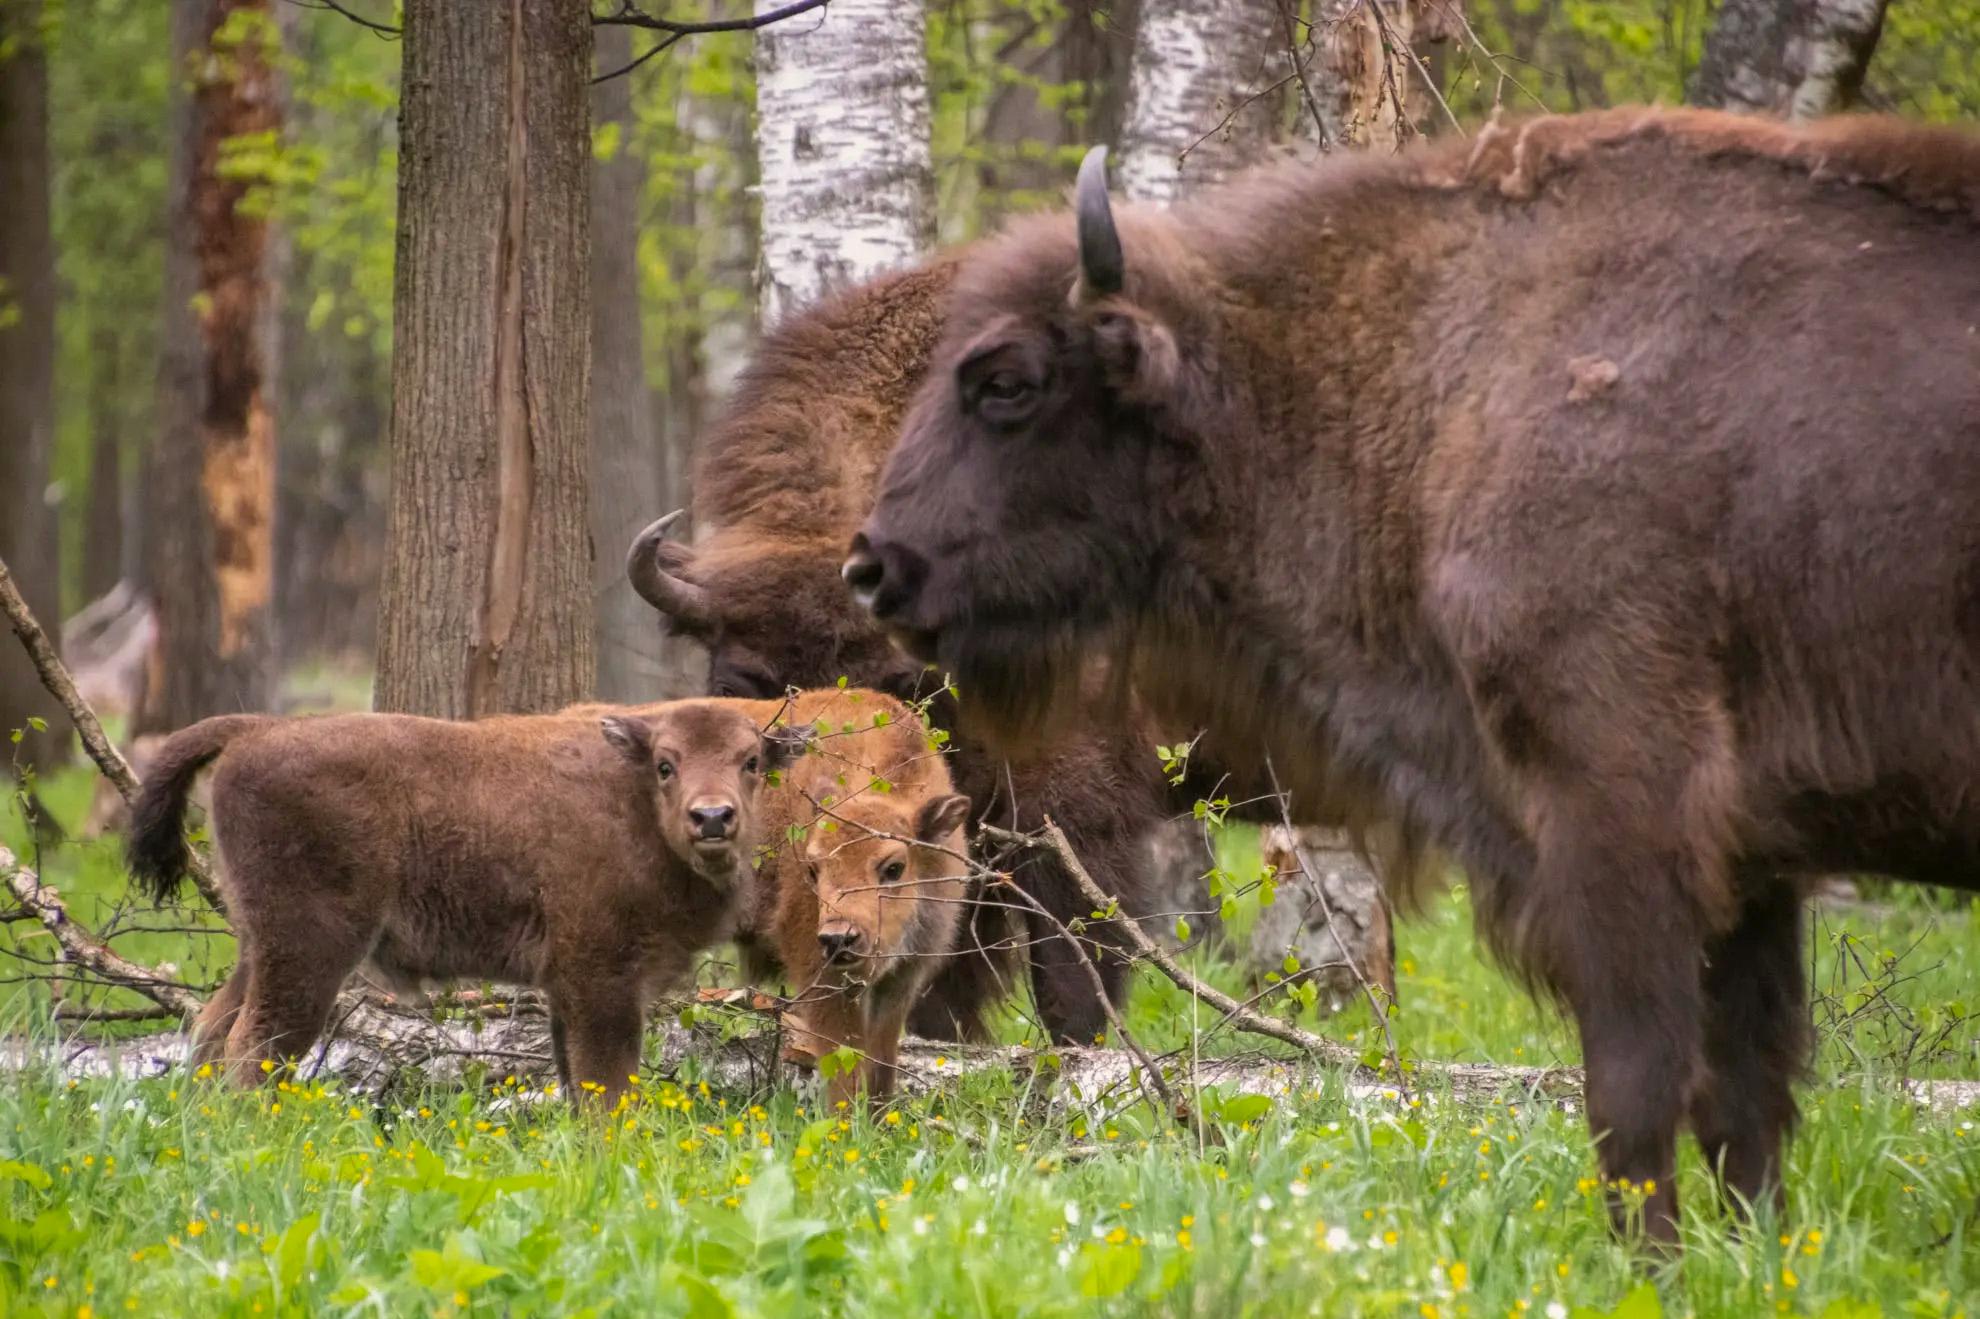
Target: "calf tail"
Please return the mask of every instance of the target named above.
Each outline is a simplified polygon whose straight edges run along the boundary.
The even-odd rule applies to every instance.
[[[127,864],[138,886],[157,904],[174,897],[191,859],[184,832],[185,805],[194,779],[236,737],[274,722],[273,717],[258,715],[232,715],[206,719],[173,735],[157,753],[131,810],[131,829],[127,847]]]

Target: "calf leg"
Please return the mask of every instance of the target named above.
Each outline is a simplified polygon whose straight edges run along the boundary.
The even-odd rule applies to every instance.
[[[605,1113],[613,1110],[638,1073],[644,1020],[637,984],[620,981],[559,985],[550,989],[550,1007],[554,1019],[563,1023],[566,1084],[575,1104],[593,1100]]]
[[[784,1024],[787,1034],[786,1052],[816,1061],[842,1047],[853,1049],[856,1056],[855,1066],[836,1072],[825,1084],[828,1104],[849,1103],[857,1096],[865,1066],[868,1042],[861,999],[857,994],[817,991],[784,1015]]]
[[[230,1078],[239,1086],[254,1085],[265,1073],[262,1063],[278,1064],[295,1060],[322,1034],[343,981],[359,960],[355,954],[347,958],[321,954],[317,947],[293,946],[276,950],[250,948],[243,958],[247,979],[242,1003],[226,1036],[225,1060]]]
[[[247,991],[248,974],[244,965],[238,965],[198,1015],[192,1030],[192,1065],[197,1067],[221,1061],[234,1022],[242,1007]]]
[[[1710,945],[1705,976],[1705,1079],[1691,1105],[1692,1127],[1724,1190],[1752,1206],[1770,1198],[1778,1210],[1785,1207],[1780,1173],[1783,1142],[1797,1118],[1792,1085],[1806,1065],[1811,1039],[1802,951],[1802,904],[1793,884],[1770,878],[1750,888],[1735,927]]]

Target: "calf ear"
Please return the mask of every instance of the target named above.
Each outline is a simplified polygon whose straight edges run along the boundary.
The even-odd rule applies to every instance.
[[[914,827],[916,839],[925,843],[939,843],[966,824],[971,804],[967,796],[954,794],[934,798],[923,804],[916,815]]]
[[[611,715],[600,718],[600,727],[603,738],[629,760],[641,766],[650,764],[652,756],[651,727],[644,719],[628,715]]]
[[[781,725],[770,728],[763,733],[764,771],[780,770],[803,755],[818,731],[813,723],[800,726]]]
[[[1110,299],[1093,310],[1090,321],[1095,354],[1107,384],[1126,401],[1146,406],[1159,405],[1171,400],[1181,384],[1180,355],[1174,335],[1165,323],[1144,309],[1120,299]]]

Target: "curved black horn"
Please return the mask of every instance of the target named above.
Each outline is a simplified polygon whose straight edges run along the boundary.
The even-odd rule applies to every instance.
[[[1107,192],[1106,173],[1106,146],[1100,145],[1091,149],[1084,158],[1078,174],[1076,193],[1077,232],[1083,291],[1088,297],[1120,292],[1124,282],[1124,259],[1119,236],[1115,227]]]
[[[705,626],[713,621],[714,614],[707,589],[671,573],[662,565],[660,551],[668,530],[686,511],[677,510],[652,522],[632,542],[626,558],[626,574],[635,591],[646,601],[679,625]]]

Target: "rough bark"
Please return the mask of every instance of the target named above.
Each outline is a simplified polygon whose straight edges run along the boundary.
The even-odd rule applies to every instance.
[[[1799,119],[1813,118],[1847,108],[1857,98],[1881,32],[1888,0],[1723,0],[1688,93],[1692,104]]]
[[[1278,0],[1142,0],[1115,181],[1124,195],[1137,200],[1169,203],[1186,191],[1212,183],[1263,157],[1272,143],[1278,99],[1263,93],[1283,77],[1283,61],[1274,56],[1287,42]]]
[[[55,519],[45,500],[53,442],[55,275],[50,219],[47,63],[39,30],[40,0],[11,0],[0,7],[0,95],[0,501],[0,559],[12,566],[24,592],[42,617],[58,617],[59,579]],[[67,737],[53,722],[60,713],[19,648],[5,646],[0,654],[0,748],[11,729],[24,730],[19,759],[45,768],[66,753]],[[50,723],[47,734],[32,731],[30,718]]]
[[[637,702],[687,694],[678,665],[669,666],[663,635],[649,606],[633,591],[623,569],[623,549],[649,520],[675,505],[662,506],[664,467],[657,422],[646,385],[637,247],[645,167],[631,140],[635,130],[629,80],[617,77],[592,88],[593,125],[616,125],[615,149],[607,155],[594,153],[590,166],[592,333],[590,413],[590,516],[598,698],[618,702]],[[609,26],[596,31],[595,65],[601,73],[624,67],[633,57],[630,28]]]
[[[272,690],[271,603],[273,594],[275,286],[269,271],[269,223],[229,158],[240,138],[280,130],[275,60],[280,45],[270,0],[181,0],[174,10],[174,46],[193,53],[190,99],[179,104],[170,178],[165,324],[160,375],[160,428],[151,471],[152,498],[147,512],[148,586],[157,609],[159,633],[141,729],[179,727],[216,713],[267,708]]]
[[[924,6],[889,0],[837,0],[826,9],[757,30],[755,41],[757,84],[757,145],[762,188],[761,316],[765,325],[831,291],[916,259],[934,238]],[[779,0],[756,0],[759,15],[779,7]]]
[[[594,673],[587,488],[590,321],[588,180],[591,31],[585,7],[574,0],[501,0],[495,3],[413,0],[405,10],[393,375],[392,490],[375,693],[377,709],[453,717],[552,709],[586,696]]]

